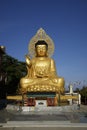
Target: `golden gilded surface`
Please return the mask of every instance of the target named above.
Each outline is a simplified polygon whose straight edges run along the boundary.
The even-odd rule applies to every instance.
[[[7,96],[6,99],[11,100],[22,100],[22,96],[21,95],[17,95],[15,96]]]
[[[71,99],[76,100],[78,100],[78,95],[74,96],[76,95],[71,96],[73,95],[60,95],[60,101],[65,100]],[[7,99],[11,100],[9,99],[14,100],[22,100],[23,96],[22,98],[22,95],[17,95],[15,96],[7,96]],[[58,99],[58,97],[56,98],[55,96],[56,103]]]
[[[56,72],[56,70],[55,63],[53,59],[49,57],[48,51],[49,49],[49,44],[48,46],[42,43],[44,42],[41,39],[39,40],[41,44],[40,44],[33,48],[35,52],[35,54],[33,58],[31,59],[28,54],[25,56],[26,58],[27,75],[25,77],[21,78],[20,82],[20,86],[21,86],[20,90],[22,93],[26,93],[27,91],[32,92],[44,92],[42,91],[47,92],[52,92],[63,93],[64,91],[64,78],[59,77]],[[44,41],[48,44],[45,40],[45,38]]]
[[[61,95],[60,98],[60,100],[72,99],[77,100],[78,99],[78,95]]]

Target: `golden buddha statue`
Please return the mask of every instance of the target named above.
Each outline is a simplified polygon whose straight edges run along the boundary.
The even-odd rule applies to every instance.
[[[27,75],[25,77],[21,78],[20,83],[21,91],[22,93],[31,92],[49,92],[64,93],[64,78],[58,76],[56,72],[55,62],[54,61],[50,56],[53,52],[54,50],[54,45],[52,40],[45,32],[41,27],[36,34],[31,40],[29,44],[29,51],[31,56],[32,54],[32,58],[31,59],[29,55],[24,56],[26,57],[26,59]]]

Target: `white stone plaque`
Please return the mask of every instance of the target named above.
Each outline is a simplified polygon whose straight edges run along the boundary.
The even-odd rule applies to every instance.
[[[40,107],[45,106],[46,108],[47,104],[47,101],[45,100],[36,100],[36,107],[38,107],[42,106]]]

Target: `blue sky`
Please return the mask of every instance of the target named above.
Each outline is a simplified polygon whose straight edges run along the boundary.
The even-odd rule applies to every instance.
[[[80,81],[83,83],[87,84],[87,32],[87,0],[0,0],[0,45],[4,45],[6,48],[6,53],[17,59],[21,61],[25,61],[24,56],[24,55],[28,53],[28,44],[30,40],[36,33],[39,28],[42,27],[46,32],[53,40],[55,44],[55,52],[53,56],[54,60],[55,60],[56,64],[57,71],[59,76],[63,76],[65,79],[66,83]]]

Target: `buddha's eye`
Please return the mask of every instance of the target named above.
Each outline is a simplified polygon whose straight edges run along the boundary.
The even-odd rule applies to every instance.
[[[45,50],[45,48],[38,48],[38,50]]]

